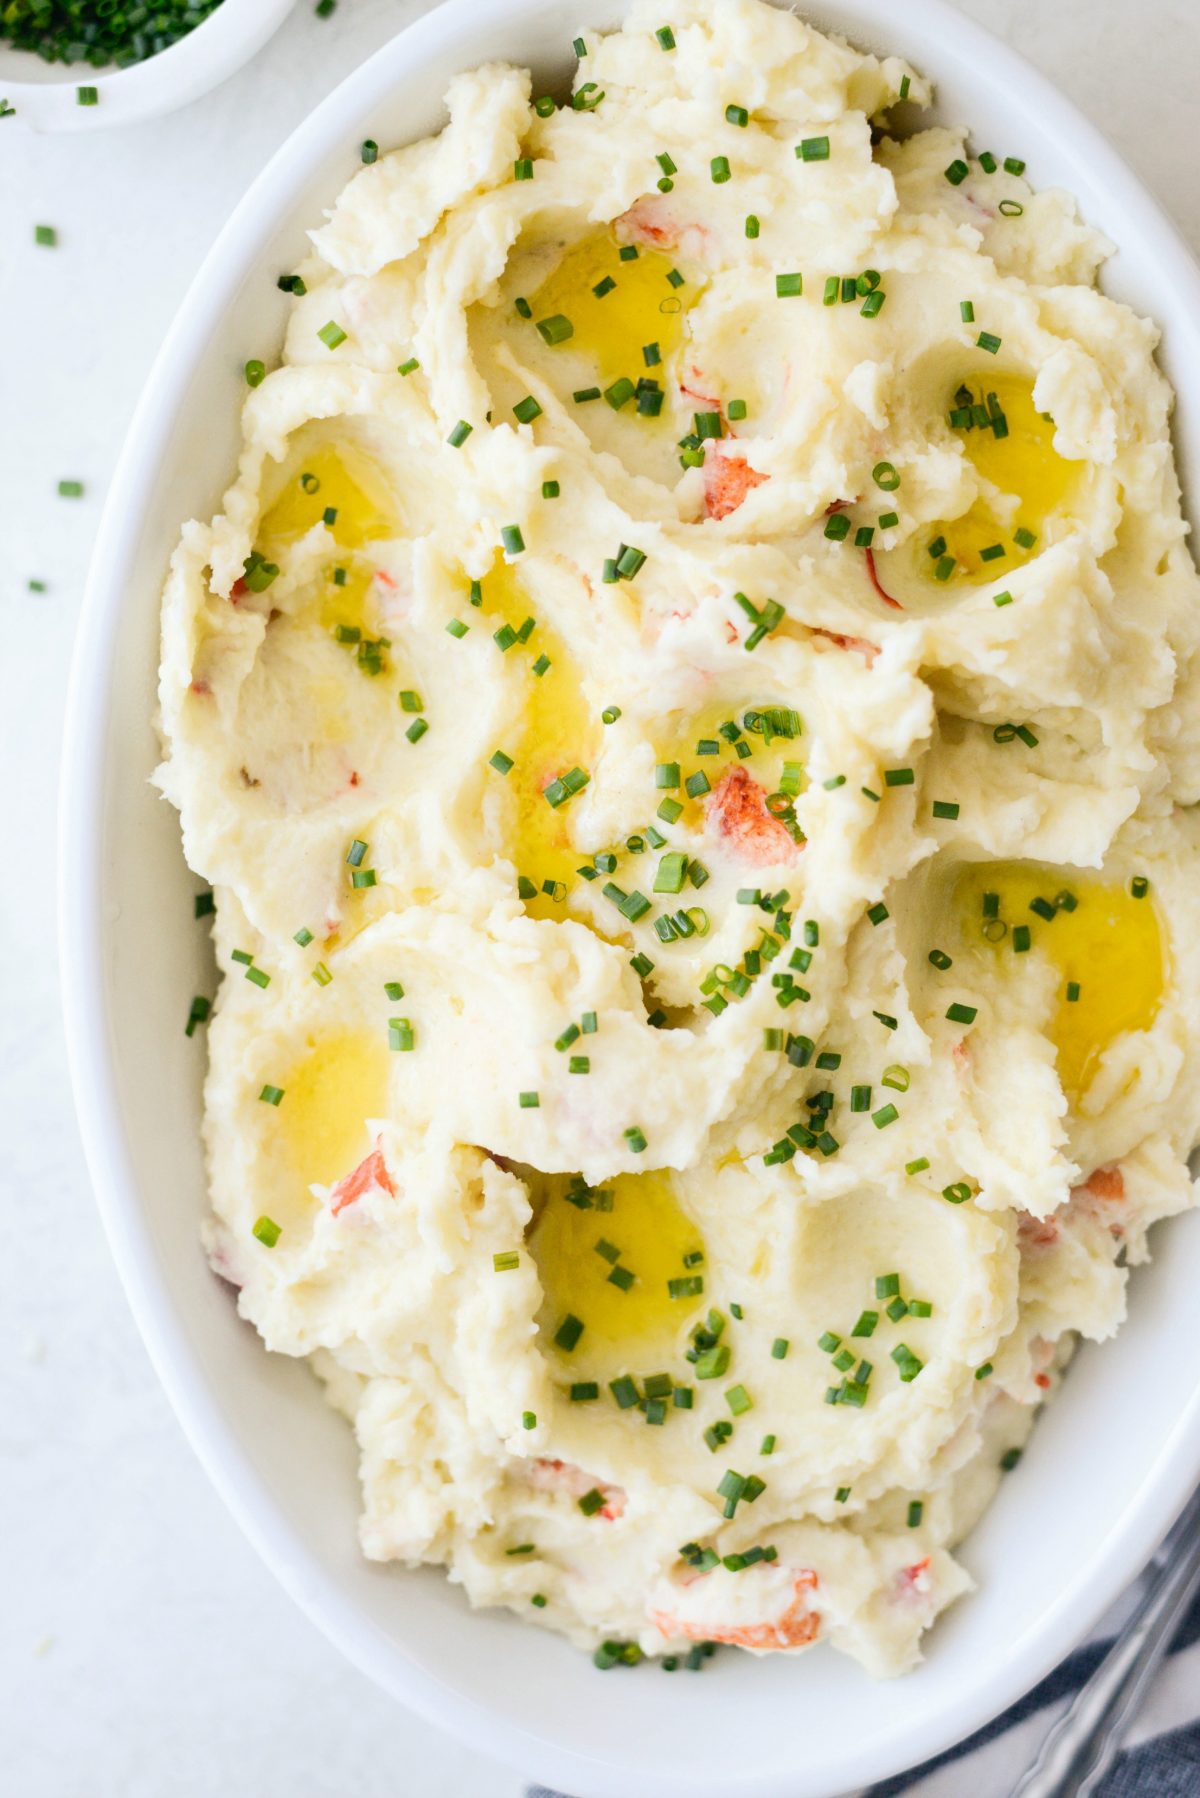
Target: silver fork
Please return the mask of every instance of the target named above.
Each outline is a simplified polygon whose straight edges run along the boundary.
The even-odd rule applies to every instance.
[[[1109,1771],[1157,1669],[1200,1584],[1200,1488],[1194,1494],[1141,1577],[1141,1592],[1134,1612],[1106,1656],[1047,1735],[1033,1764],[1013,1789],[1009,1798],[1089,1798]]]

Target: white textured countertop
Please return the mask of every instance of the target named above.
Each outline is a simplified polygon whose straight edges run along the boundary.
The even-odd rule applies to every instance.
[[[239,78],[171,118],[121,130],[41,140],[0,121],[0,721],[0,941],[5,945],[0,1055],[0,1789],[33,1798],[517,1798],[522,1782],[487,1759],[485,1742],[462,1748],[403,1712],[342,1661],[284,1597],[227,1516],[176,1426],[135,1333],[99,1230],[72,1118],[57,997],[53,908],[55,787],[66,670],[86,563],[109,474],[134,402],[168,322],[202,255],[249,181],[290,130],[347,71],[423,9],[422,0],[341,0],[329,21],[302,0],[281,33]],[[1192,149],[1200,7],[1186,0],[957,0],[1049,74],[1112,139],[1200,247],[1200,169]],[[57,227],[57,249],[34,246],[35,222]],[[84,481],[82,500],[57,498],[60,478]],[[1015,1769],[996,1768],[997,1796]]]

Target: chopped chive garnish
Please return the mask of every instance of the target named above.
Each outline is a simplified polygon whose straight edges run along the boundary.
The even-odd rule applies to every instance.
[[[772,1358],[779,1360],[786,1358],[790,1344],[788,1339],[778,1337],[772,1343],[771,1352]]]
[[[952,185],[960,185],[970,173],[968,164],[961,159],[956,158],[943,170],[945,179]]]
[[[727,157],[720,155],[710,159],[710,177],[714,184],[723,184],[731,179],[730,165]]]
[[[996,354],[1001,346],[1001,338],[991,333],[981,332],[977,338],[977,346],[989,353]]]
[[[663,26],[656,29],[655,36],[660,48],[665,51],[673,50],[676,46],[676,41],[672,29],[668,26]]]
[[[800,272],[793,272],[775,275],[775,292],[777,297],[796,297],[801,295],[803,291],[803,278]]]
[[[514,1249],[493,1253],[493,1271],[514,1271],[520,1266],[520,1255],[518,1250]]]
[[[211,1012],[211,1001],[202,995],[197,995],[192,999],[185,1028],[186,1037],[192,1037],[199,1026],[207,1022]]]
[[[579,1342],[585,1327],[582,1321],[569,1312],[559,1324],[553,1339],[557,1346],[567,1352],[573,1350]]]
[[[795,148],[796,158],[806,162],[829,160],[830,155],[830,138],[826,135],[803,139]]]
[[[331,352],[346,340],[347,334],[335,321],[330,320],[315,333]]]
[[[252,1234],[260,1243],[269,1248],[273,1248],[278,1241],[282,1232],[280,1226],[267,1215],[263,1214],[258,1217],[252,1228]]]
[[[744,232],[746,238],[751,240],[759,238],[761,226],[759,218],[755,215],[750,214],[745,217]]]
[[[555,314],[536,322],[536,328],[546,345],[556,345],[567,340],[573,335],[574,327],[569,318],[561,314]]]

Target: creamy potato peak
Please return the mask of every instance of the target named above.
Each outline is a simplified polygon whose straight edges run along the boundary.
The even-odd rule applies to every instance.
[[[220,984],[208,1033],[209,1255],[272,1352],[308,1357],[358,1439],[368,1557],[445,1566],[470,1599],[560,1630],[606,1666],[652,1654],[699,1662],[715,1643],[783,1653],[828,1641],[880,1675],[911,1667],[926,1628],[971,1582],[955,1556],[1083,1338],[1114,1332],[1151,1223],[1192,1203],[1186,1160],[1199,1131],[1200,588],[1186,544],[1154,329],[1096,286],[1109,245],[1007,145],[924,124],[928,82],[756,0],[634,0],[623,31],[582,33],[572,94],[539,97],[524,70],[488,65],[454,79],[438,137],[374,150],[283,279],[289,324],[277,366],[249,342],[241,462],[215,519],[185,524],[164,594],[159,785],[180,811],[187,860],[213,889]]]

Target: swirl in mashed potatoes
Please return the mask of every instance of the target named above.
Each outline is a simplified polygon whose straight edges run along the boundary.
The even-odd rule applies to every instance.
[[[504,1605],[596,1649],[600,1665],[717,1642],[784,1652],[827,1639],[882,1674],[910,1666],[925,1628],[971,1581],[955,1556],[1080,1338],[1111,1335],[1152,1221],[1187,1206],[1200,1100],[1195,1019],[1200,590],[1187,550],[1153,327],[1096,289],[1107,246],[1061,191],[1036,192],[1006,149],[969,154],[961,130],[919,128],[928,84],[756,0],[636,0],[623,31],[583,37],[572,101],[533,98],[526,72],[490,65],[455,79],[441,135],[371,159],[349,183],[293,273],[283,358],[246,396],[240,469],[212,523],[185,525],[164,599],[161,787],[180,810],[188,862],[214,886],[220,985],[207,1088],[211,1256],[270,1350],[311,1358],[358,1437],[369,1557],[444,1564],[475,1605]]]

